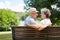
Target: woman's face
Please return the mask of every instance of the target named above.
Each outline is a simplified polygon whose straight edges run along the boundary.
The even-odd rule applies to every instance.
[[[46,17],[47,16],[43,13],[45,12],[41,12],[41,18],[45,19]]]

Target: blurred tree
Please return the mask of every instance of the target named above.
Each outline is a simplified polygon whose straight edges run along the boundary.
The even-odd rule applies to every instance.
[[[53,24],[58,24],[59,26],[60,22],[60,11],[56,10],[58,8],[55,9],[51,7],[53,5],[54,5],[54,4],[58,7],[60,4],[60,0],[24,0],[24,1],[26,5],[25,4],[25,9],[29,8],[28,9],[31,7],[33,7],[37,8],[37,9],[39,12],[38,14],[40,14],[40,11],[41,8],[47,8],[51,10],[51,19]],[[58,5],[56,5],[56,4],[57,4]],[[39,15],[39,16],[40,16],[41,15]],[[53,7],[54,7],[54,6],[53,6]]]
[[[60,7],[60,0],[58,0],[57,6]]]
[[[17,25],[19,20],[18,21],[19,18],[16,13],[10,10],[4,9],[0,9],[0,30],[8,30],[9,29],[11,25]]]

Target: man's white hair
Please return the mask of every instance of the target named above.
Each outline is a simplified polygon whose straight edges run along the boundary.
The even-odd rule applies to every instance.
[[[34,12],[32,11],[38,12],[36,9],[36,8],[33,7],[29,9],[29,12]]]

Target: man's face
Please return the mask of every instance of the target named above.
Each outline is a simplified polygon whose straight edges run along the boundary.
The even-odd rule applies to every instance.
[[[36,11],[32,11],[31,14],[32,17],[35,18],[38,16],[37,12]]]

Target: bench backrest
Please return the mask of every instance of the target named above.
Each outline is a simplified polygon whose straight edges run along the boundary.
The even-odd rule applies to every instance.
[[[33,28],[27,27],[23,27],[19,26],[21,27],[12,27],[12,36],[13,40],[60,40],[60,27],[50,27],[43,29],[45,30],[39,31]]]

